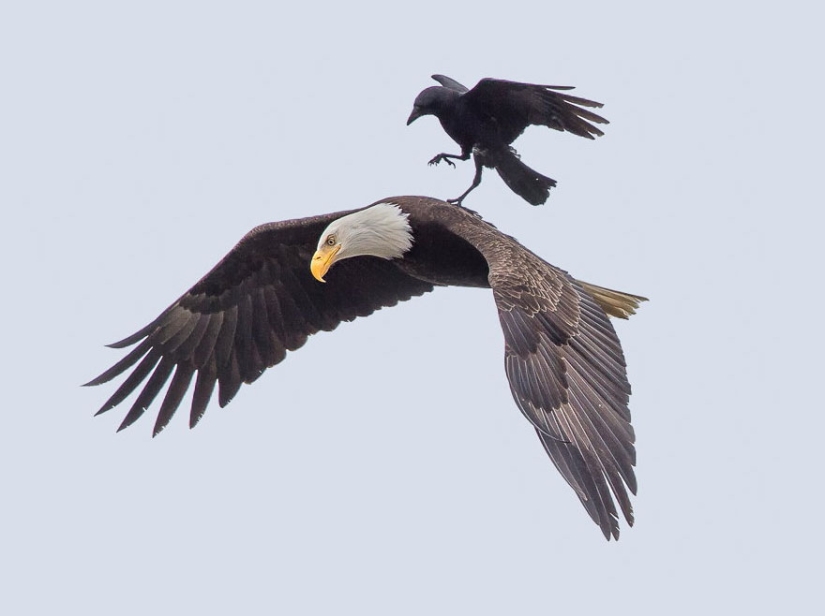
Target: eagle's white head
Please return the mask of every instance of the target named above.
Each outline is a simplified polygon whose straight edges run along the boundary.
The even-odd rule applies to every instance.
[[[412,247],[413,241],[412,230],[408,220],[408,215],[396,204],[383,202],[343,217],[331,223],[320,236],[317,248],[311,262],[311,270],[314,277],[322,283],[325,274],[335,262],[348,258],[360,256],[372,256],[388,259],[400,258]]]

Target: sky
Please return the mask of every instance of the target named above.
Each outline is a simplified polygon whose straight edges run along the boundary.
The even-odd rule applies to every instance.
[[[0,238],[4,331],[3,410],[0,416],[0,612],[24,615],[82,609],[84,614],[338,614],[573,614],[818,613],[823,541],[816,517],[823,510],[821,436],[825,430],[822,381],[822,126],[815,115],[824,97],[820,10],[811,3],[534,3],[420,2],[405,6],[355,1],[339,5],[256,2],[6,3],[0,11]],[[575,93],[605,103],[606,135],[594,142],[536,127],[515,142],[526,163],[559,182],[545,206],[529,207],[490,172],[465,203],[539,255],[580,279],[651,298],[630,321],[616,323],[628,364],[638,451],[636,525],[608,544],[557,472],[510,396],[503,368],[503,341],[490,291],[444,288],[317,336],[221,409],[214,399],[200,425],[190,432],[183,412],[154,440],[150,415],[116,435],[127,406],[92,417],[116,386],[80,387],[124,355],[103,347],[141,328],[204,274],[256,224],[352,208],[401,193],[454,198],[470,184],[473,165],[427,167],[434,153],[458,151],[432,117],[404,126],[414,98],[440,72],[471,86],[483,77],[578,86]]]

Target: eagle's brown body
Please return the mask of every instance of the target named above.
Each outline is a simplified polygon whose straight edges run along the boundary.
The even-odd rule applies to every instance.
[[[150,324],[113,347],[137,345],[133,351],[89,384],[101,384],[131,369],[130,374],[99,412],[111,409],[143,386],[120,428],[126,427],[138,419],[172,377],[155,422],[155,434],[168,423],[195,378],[189,425],[195,425],[203,414],[217,382],[220,406],[227,405],[243,383],[250,383],[305,343],[308,336],[432,290],[438,285],[491,287],[504,334],[506,371],[516,403],[535,428],[548,454],[607,537],[618,537],[618,516],[611,491],[629,523],[634,519],[627,491],[636,490],[634,435],[627,406],[630,392],[622,350],[607,314],[624,317],[633,313],[641,298],[585,284],[551,265],[468,210],[427,197],[395,197],[380,202],[397,204],[407,215],[414,245],[402,258],[355,257],[337,262],[323,285],[313,278],[308,268],[320,236],[329,224],[357,210],[262,225],[252,231],[213,269]]]

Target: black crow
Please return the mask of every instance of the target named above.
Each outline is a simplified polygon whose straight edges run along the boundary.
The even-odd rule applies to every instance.
[[[444,130],[461,148],[461,155],[440,153],[428,162],[434,166],[443,160],[455,167],[451,159],[468,160],[472,153],[476,170],[472,184],[463,194],[448,201],[458,205],[481,181],[483,167],[494,168],[509,187],[532,205],[544,204],[549,195],[549,189],[557,184],[554,180],[535,171],[524,164],[511,144],[529,125],[541,125],[591,139],[604,133],[591,123],[608,124],[606,119],[582,107],[600,108],[603,104],[560,92],[573,89],[569,86],[538,85],[488,78],[482,79],[474,88],[469,89],[451,78],[441,75],[431,77],[442,85],[424,89],[416,98],[407,124],[424,115],[433,115],[438,118]]]

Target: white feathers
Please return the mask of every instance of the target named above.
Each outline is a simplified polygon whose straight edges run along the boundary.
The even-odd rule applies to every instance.
[[[407,215],[398,205],[384,202],[342,217],[329,225],[319,239],[318,247],[341,245],[335,260],[361,256],[374,256],[386,259],[400,258],[412,247],[413,241],[412,232]]]

